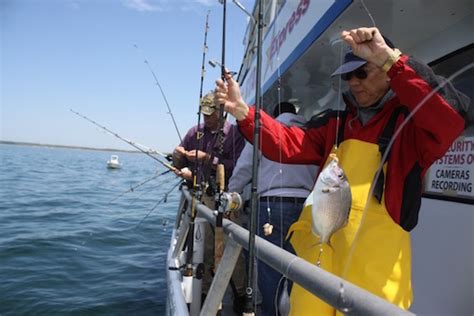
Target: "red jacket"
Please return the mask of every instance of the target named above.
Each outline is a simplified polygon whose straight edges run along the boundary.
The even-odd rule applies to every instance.
[[[419,108],[401,131],[390,150],[387,162],[387,171],[385,175],[385,203],[388,211],[395,222],[408,231],[416,227],[421,201],[422,179],[426,171],[433,162],[442,157],[452,143],[464,130],[464,119],[459,113],[466,109],[469,103],[465,96],[456,91],[450,83],[436,92]],[[404,107],[396,122],[395,132],[412,110],[443,81],[433,73],[430,68],[406,56],[402,56],[392,67],[388,73],[395,96],[386,102],[380,111],[376,114],[363,126],[356,116],[356,108],[346,100],[347,109],[339,116],[345,116],[344,125],[344,139],[355,139],[376,144],[394,109],[398,107]],[[336,111],[327,111],[313,118],[308,124],[307,128],[289,127],[280,124],[262,111],[261,116],[262,151],[267,158],[284,163],[314,164],[323,165],[335,143],[337,119]],[[238,123],[241,132],[251,143],[253,138],[254,118],[255,109],[251,107],[247,117]]]

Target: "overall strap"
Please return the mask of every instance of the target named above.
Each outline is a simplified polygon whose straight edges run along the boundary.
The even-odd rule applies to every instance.
[[[347,111],[341,111],[340,114],[340,123],[338,129],[338,137],[336,141],[337,142],[337,146],[338,148],[340,144],[344,139],[344,134],[346,118],[348,113]]]
[[[403,107],[396,107],[392,113],[387,123],[378,140],[379,151],[382,158],[387,150],[388,145],[394,133],[398,116],[402,113],[406,112],[406,109]],[[375,187],[373,192],[373,196],[377,199],[379,203],[381,203],[384,190],[384,173],[382,168],[379,176],[376,180]]]

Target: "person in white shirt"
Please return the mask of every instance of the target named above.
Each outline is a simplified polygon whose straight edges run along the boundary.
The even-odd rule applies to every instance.
[[[270,160],[262,156],[260,162],[257,190],[259,197],[257,232],[259,236],[280,247],[293,252],[290,244],[284,242],[287,232],[292,223],[298,220],[306,198],[310,193],[313,187],[318,169],[317,165],[284,164]],[[260,260],[258,266],[258,283],[262,298],[261,310],[263,315],[275,315],[275,309],[274,305],[275,295],[281,291],[277,291],[279,281],[282,275]],[[238,160],[228,186],[230,192],[242,193],[247,185],[252,181],[252,161],[253,145],[247,142]],[[286,125],[290,126],[294,125],[303,126],[306,122],[304,118],[296,114],[295,106],[287,102],[282,102],[275,107],[273,115],[277,120]],[[272,232],[268,235],[268,228],[272,226]]]

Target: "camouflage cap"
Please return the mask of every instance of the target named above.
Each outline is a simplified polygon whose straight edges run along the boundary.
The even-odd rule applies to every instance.
[[[214,103],[214,96],[213,92],[209,92],[209,93],[202,97],[201,102],[201,113],[203,113],[205,115],[210,115],[214,113],[216,109],[216,107]]]

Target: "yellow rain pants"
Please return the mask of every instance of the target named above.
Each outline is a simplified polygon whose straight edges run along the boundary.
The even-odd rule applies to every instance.
[[[352,202],[348,224],[333,235],[330,240],[332,249],[327,245],[323,245],[323,252],[320,259],[321,263],[321,268],[375,294],[404,309],[408,309],[412,301],[410,235],[395,223],[386,210],[384,196],[380,205],[374,197],[370,198],[364,219],[361,221],[371,184],[381,159],[378,145],[352,139],[342,142],[337,150],[333,150],[339,159],[339,163],[346,175],[351,188]],[[289,234],[293,233],[290,241],[298,255],[309,262],[315,264],[319,255],[320,245],[315,246],[320,239],[311,233],[311,213],[312,195],[311,193],[298,220],[290,227]],[[290,315],[336,315],[336,310],[295,283],[290,294]],[[350,256],[351,247],[355,248]],[[358,235],[355,240],[356,233],[359,229]]]

